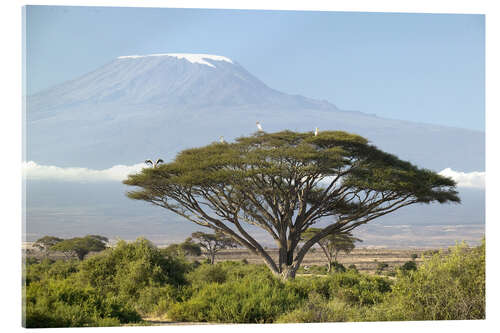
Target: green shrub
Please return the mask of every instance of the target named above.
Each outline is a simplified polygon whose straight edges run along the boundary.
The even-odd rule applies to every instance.
[[[167,284],[179,285],[185,283],[184,273],[190,268],[187,263],[175,258],[164,257],[159,249],[144,239],[139,239],[134,242],[128,243],[121,241],[113,248],[108,249],[99,254],[87,259],[82,262],[80,274],[82,281],[96,288],[103,293],[112,292],[136,299],[140,291],[146,287],[155,285],[160,286]]]
[[[389,267],[390,266],[386,263],[381,262],[377,262],[376,274],[381,275],[383,271]]]
[[[237,261],[224,261],[212,265],[207,263],[199,266],[195,269],[187,274],[186,278],[189,283],[195,287],[209,283],[223,283],[230,280],[241,279],[250,276],[256,277],[261,276],[271,277],[271,275],[268,268],[264,265],[245,264]]]
[[[187,297],[181,294],[190,289],[182,289],[181,285],[186,282],[185,275],[193,266],[178,258],[165,258],[157,248],[143,238],[131,243],[119,242],[115,248],[110,248],[81,262],[75,261],[43,261],[39,264],[27,265],[25,270],[26,284],[26,324],[30,327],[98,326],[106,326],[126,322],[139,320],[139,314],[158,313],[165,313],[168,306]]]
[[[57,279],[64,279],[77,272],[78,270],[78,261],[74,260],[58,260],[54,261],[49,259],[44,259],[39,263],[27,264],[24,269],[25,284],[28,285],[32,282],[40,281],[46,279],[52,278]]]
[[[289,313],[284,314],[277,318],[276,323],[304,323],[327,322],[341,322],[350,321],[354,308],[339,300],[335,299],[330,301],[318,294],[313,292],[308,295],[308,300],[301,306]]]
[[[291,310],[300,303],[301,299],[299,295],[290,292],[283,283],[270,276],[257,275],[255,276],[249,275],[242,278],[229,280],[224,283],[208,283],[196,290],[191,298],[184,302],[174,304],[168,311],[168,317],[173,320],[184,321],[200,321],[230,323],[267,323],[272,322],[281,314]]]
[[[331,263],[332,269],[331,273],[332,272],[336,273],[341,272],[346,272],[346,269],[344,265],[336,261],[335,261]]]
[[[147,314],[151,313],[159,316],[165,314],[169,306],[176,302],[181,300],[180,292],[182,291],[178,288],[168,284],[160,287],[158,286],[149,286],[139,290],[138,297],[133,303],[135,308],[138,312],[143,314]]]
[[[290,292],[299,295],[303,299],[307,299],[310,294],[318,294],[325,298],[330,298],[330,279],[323,277],[316,277],[311,277],[297,278],[293,280],[286,282],[286,287]]]
[[[343,273],[335,274],[329,278],[329,292],[330,298],[338,298],[351,305],[372,305],[381,302],[385,294],[391,291],[391,283],[386,279],[382,277],[364,275],[353,272],[347,272]]]
[[[352,271],[353,272],[358,273],[358,270],[355,264],[351,264],[348,266],[348,270]]]
[[[48,279],[41,282],[33,282],[26,289],[25,324],[27,328],[38,327],[64,327],[87,326],[98,326],[132,322],[140,320],[139,314],[117,298],[106,297],[90,287],[81,286],[72,279],[58,280]]]
[[[403,272],[413,271],[417,270],[417,263],[416,265],[415,261],[406,261],[400,268],[400,270],[405,271]]]
[[[471,249],[464,244],[458,245],[450,250],[450,254],[445,256],[438,254],[424,261],[417,270],[404,274],[400,273],[393,287],[393,292],[382,304],[373,308],[369,315],[369,320],[451,320],[484,319],[485,315],[485,246],[484,241],[481,246]]]
[[[208,283],[222,283],[226,281],[227,277],[227,271],[219,264],[202,264],[193,271],[187,274],[187,279],[190,283],[194,285],[198,285]]]

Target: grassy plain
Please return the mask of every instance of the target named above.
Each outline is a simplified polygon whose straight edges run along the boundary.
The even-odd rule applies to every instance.
[[[387,271],[399,266],[412,259],[412,255],[416,253],[417,257],[415,260],[418,263],[422,262],[422,255],[428,256],[432,253],[437,252],[441,249],[391,249],[369,248],[356,248],[349,254],[340,253],[337,260],[346,267],[350,265],[354,264],[360,272],[371,274],[375,273],[378,263],[384,263],[388,264]],[[226,249],[219,252],[216,258],[216,262],[229,261],[238,261],[246,259],[250,264],[259,264],[263,263],[262,259],[258,256],[253,254],[245,249]],[[314,252],[309,251],[302,263],[301,267],[317,265],[327,265],[326,258],[320,249],[315,249]],[[278,254],[278,249],[266,249],[276,261]],[[203,255],[198,257],[189,257],[190,260],[195,260],[202,261],[206,258]]]

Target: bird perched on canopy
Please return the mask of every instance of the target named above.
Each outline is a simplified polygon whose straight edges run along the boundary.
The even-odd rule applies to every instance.
[[[144,162],[147,164],[149,164],[154,168],[160,164],[160,163],[164,163],[164,161],[160,158],[159,160],[158,158],[156,162],[153,162],[153,161],[149,159]]]
[[[256,124],[259,132],[263,132],[263,129],[259,121],[257,121]]]

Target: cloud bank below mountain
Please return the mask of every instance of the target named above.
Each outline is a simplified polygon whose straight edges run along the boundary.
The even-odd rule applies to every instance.
[[[447,168],[438,173],[441,175],[452,178],[457,182],[457,187],[481,188],[485,189],[485,172],[472,172],[466,173],[453,170],[451,168]]]
[[[23,162],[23,174],[27,179],[34,180],[49,180],[58,181],[81,182],[121,181],[127,178],[129,174],[137,173],[147,166],[145,163],[142,163],[129,166],[125,165],[116,165],[111,167],[111,168],[99,170],[77,167],[73,167],[65,168],[54,166],[40,165],[33,161]]]
[[[108,181],[123,181],[128,175],[140,172],[144,168],[148,166],[144,163],[127,166],[128,165],[116,165],[106,169],[99,170],[77,167],[64,168],[55,166],[40,165],[33,161],[23,162],[23,174],[27,179],[36,180],[47,180],[62,181],[85,182]],[[452,178],[456,181],[458,187],[477,188],[485,188],[485,172],[471,172],[467,173],[453,170],[449,167],[439,172],[440,175]]]

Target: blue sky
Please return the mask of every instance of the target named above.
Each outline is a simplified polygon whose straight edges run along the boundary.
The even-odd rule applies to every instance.
[[[31,94],[86,73],[122,55],[161,53],[203,53],[223,55],[235,60],[272,88],[285,92],[330,101],[342,109],[374,113],[383,117],[439,124],[470,129],[485,130],[484,99],[484,15],[401,14],[281,11],[253,11],[219,10],[72,7],[32,6],[27,8],[27,90]]]

